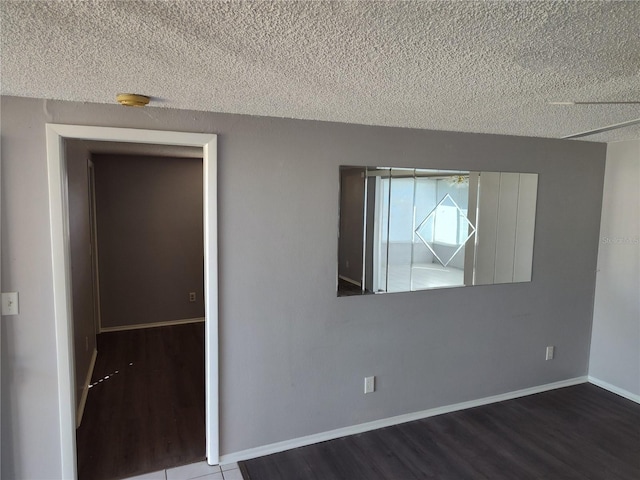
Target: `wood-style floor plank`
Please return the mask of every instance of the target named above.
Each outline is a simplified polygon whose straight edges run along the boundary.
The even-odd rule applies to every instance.
[[[205,458],[204,330],[203,322],[184,325],[106,333],[98,335],[98,356],[81,426],[76,431],[79,480],[105,480],[118,479],[199,461]]]
[[[247,480],[396,480],[430,479],[439,480],[514,480],[578,480],[640,480],[640,405],[589,384],[583,384],[507,401],[420,420],[241,462],[240,467]]]

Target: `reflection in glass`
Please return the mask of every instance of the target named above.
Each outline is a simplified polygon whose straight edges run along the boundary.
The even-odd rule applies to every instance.
[[[443,267],[447,266],[460,251],[466,242],[475,232],[475,227],[469,221],[466,215],[467,211],[461,209],[448,192],[415,230],[416,234]],[[452,247],[456,250],[441,250],[439,255],[437,251],[439,246]]]
[[[537,174],[454,171],[369,167],[341,167],[341,183],[338,288],[338,295],[410,291],[457,286],[530,281],[537,184]]]

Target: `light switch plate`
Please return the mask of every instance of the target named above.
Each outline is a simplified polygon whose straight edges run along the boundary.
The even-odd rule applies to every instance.
[[[18,315],[19,311],[18,292],[6,292],[1,294],[1,299],[2,303],[1,314],[4,316],[14,315]]]

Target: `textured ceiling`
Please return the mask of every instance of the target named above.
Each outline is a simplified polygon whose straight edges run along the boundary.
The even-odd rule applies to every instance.
[[[560,137],[640,118],[640,104],[553,106],[548,101],[640,101],[640,2],[545,2],[296,1],[218,2],[201,0],[147,1],[1,1],[1,94],[113,104],[117,92],[133,92],[153,96],[151,106],[430,129],[552,137]],[[607,141],[640,138],[640,125],[591,136],[585,140]]]

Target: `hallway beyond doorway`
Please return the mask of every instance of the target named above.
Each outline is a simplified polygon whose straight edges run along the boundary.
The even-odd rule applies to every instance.
[[[82,422],[76,433],[78,456],[78,480],[105,480],[136,475],[205,460],[204,326],[204,322],[182,325],[104,333],[98,335],[98,355]]]

